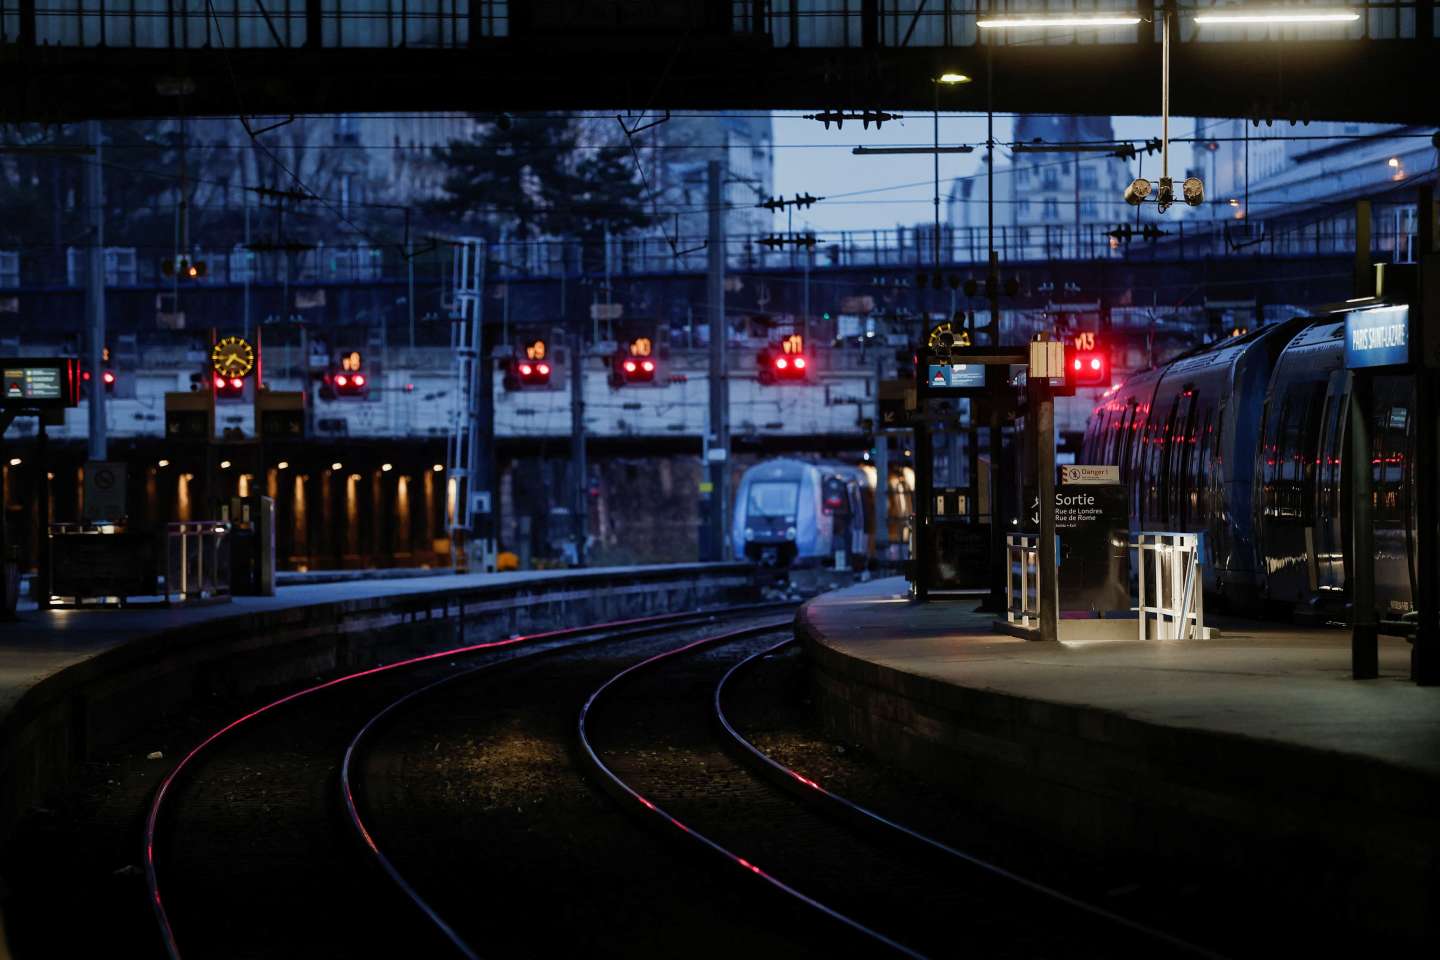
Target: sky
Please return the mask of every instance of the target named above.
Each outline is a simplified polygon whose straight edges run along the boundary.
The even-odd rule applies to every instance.
[[[788,198],[801,191],[829,198],[795,214],[795,229],[823,231],[884,229],[930,221],[933,215],[934,155],[853,156],[853,146],[932,146],[934,134],[933,115],[927,112],[866,130],[853,120],[839,130],[791,113],[774,114],[774,190]],[[942,145],[984,143],[987,121],[985,114],[941,114],[939,135]],[[943,205],[951,178],[973,174],[981,168],[982,147],[972,154],[941,154],[941,197]],[[1162,125],[1159,117],[1120,117],[1113,120],[1117,140],[1159,138]],[[1190,144],[1173,144],[1171,154],[1171,177],[1182,178],[1193,156]],[[1012,116],[995,116],[996,153],[1012,139]],[[1190,137],[1194,130],[1193,119],[1171,117],[1171,137]],[[1147,176],[1154,176],[1158,165],[1153,159],[1146,164]],[[776,214],[776,229],[785,228],[785,214]]]

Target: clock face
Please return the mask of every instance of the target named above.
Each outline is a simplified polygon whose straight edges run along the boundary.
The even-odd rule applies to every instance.
[[[211,358],[215,371],[225,377],[244,377],[254,369],[255,355],[254,349],[245,339],[231,336],[219,340],[212,349]]]
[[[928,347],[932,354],[940,356],[948,355],[955,341],[952,325],[951,321],[944,321],[931,329],[928,338]]]

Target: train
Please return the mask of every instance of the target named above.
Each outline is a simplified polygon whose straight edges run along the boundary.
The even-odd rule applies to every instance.
[[[1349,593],[1351,511],[1346,466],[1353,375],[1345,363],[1344,313],[1279,322],[1195,351],[1125,380],[1105,393],[1087,423],[1080,462],[1117,465],[1128,495],[1131,530],[1199,532],[1205,592],[1224,608],[1310,622],[1344,619]],[[1374,373],[1369,428],[1372,463],[1375,600],[1380,621],[1403,625],[1412,618],[1415,574],[1415,479],[1411,470],[1415,437],[1412,421],[1414,386],[1411,374]]]
[[[731,532],[733,553],[767,567],[800,569],[834,565],[855,571],[866,570],[873,559],[875,539],[875,473],[873,468],[840,463],[776,457],[745,469],[737,486]],[[891,516],[903,516],[908,504],[896,501],[898,485],[901,502],[905,485],[891,482]]]

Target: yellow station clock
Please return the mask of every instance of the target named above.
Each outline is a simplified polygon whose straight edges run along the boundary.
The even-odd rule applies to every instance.
[[[255,351],[252,345],[242,338],[233,336],[228,336],[214,343],[211,354],[212,365],[217,373],[227,378],[238,378],[247,376],[255,367]]]
[[[951,321],[947,320],[938,324],[929,331],[927,345],[932,356],[945,357],[950,354],[952,347],[967,347],[971,345],[969,331],[963,328],[956,332]]]

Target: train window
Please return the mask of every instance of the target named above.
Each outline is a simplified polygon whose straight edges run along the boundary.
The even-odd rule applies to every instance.
[[[769,481],[751,483],[746,512],[749,517],[789,517],[794,515],[798,500],[799,486],[797,482],[782,482]]]
[[[1320,421],[1319,411],[1323,403],[1324,383],[1311,381],[1291,385],[1284,394],[1276,430],[1272,435],[1271,449],[1267,452],[1264,506],[1267,515],[1307,523],[1313,522],[1313,510]]]
[[[1185,390],[1177,401],[1177,415],[1171,462],[1175,481],[1172,492],[1172,500],[1168,508],[1168,518],[1173,522],[1178,522],[1180,530],[1186,529],[1187,519],[1191,512],[1188,507],[1193,487],[1191,469],[1197,437],[1196,429],[1197,397],[1193,390]]]
[[[1192,438],[1191,473],[1188,502],[1184,506],[1189,526],[1200,526],[1204,524],[1208,515],[1208,501],[1209,479],[1211,475],[1211,440],[1213,432],[1213,408],[1206,408],[1196,419],[1195,434]]]
[[[1407,523],[1405,489],[1409,444],[1409,424],[1410,385],[1407,377],[1377,377],[1374,383],[1374,413],[1375,425],[1373,441],[1372,473],[1375,524],[1398,529]]]

